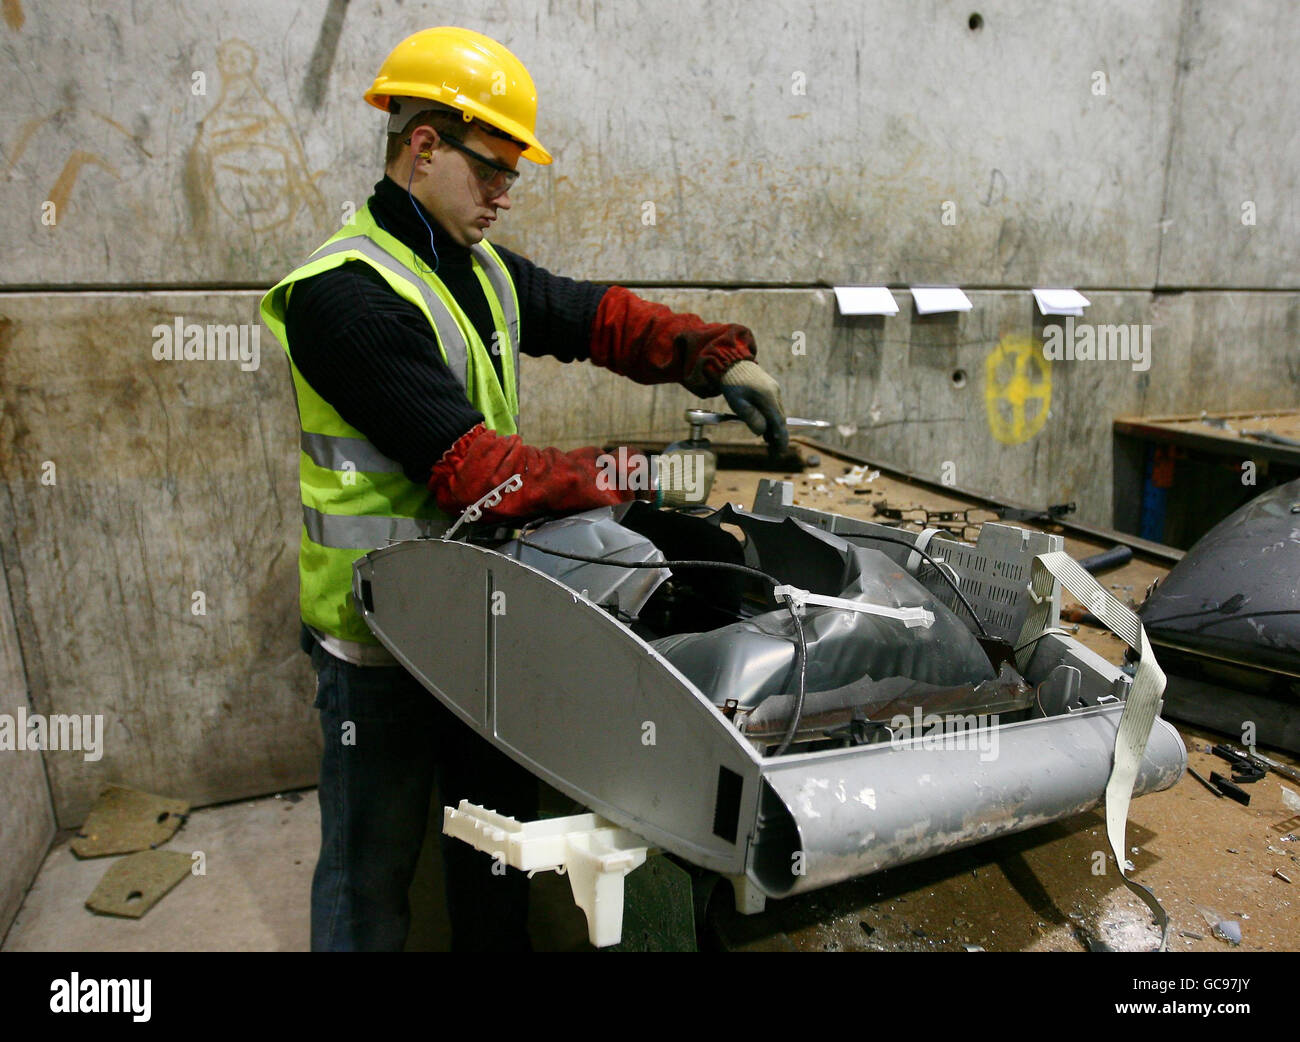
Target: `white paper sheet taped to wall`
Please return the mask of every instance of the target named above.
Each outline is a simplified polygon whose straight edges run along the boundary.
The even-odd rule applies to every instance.
[[[1042,315],[1070,315],[1082,318],[1084,313],[1083,309],[1090,305],[1090,301],[1076,290],[1067,289],[1034,288],[1032,293]]]
[[[899,308],[893,295],[887,287],[877,286],[834,286],[840,313],[846,315],[897,315]]]
[[[972,303],[965,293],[958,287],[911,287],[910,290],[919,315],[948,312],[967,311],[972,309]]]

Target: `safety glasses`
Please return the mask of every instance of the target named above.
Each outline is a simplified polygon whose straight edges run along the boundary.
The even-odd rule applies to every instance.
[[[511,169],[498,162],[471,149],[459,141],[449,136],[441,135],[438,140],[463,153],[472,160],[471,168],[484,186],[489,198],[494,198],[509,191],[518,179],[519,172]]]

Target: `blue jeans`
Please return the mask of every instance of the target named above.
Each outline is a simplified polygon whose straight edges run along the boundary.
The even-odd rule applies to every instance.
[[[317,700],[324,740],[319,792],[322,838],[311,894],[311,943],[313,951],[402,950],[411,923],[408,896],[426,830],[430,799],[436,779],[442,804],[455,806],[463,798],[526,821],[537,816],[538,780],[457,719],[401,667],[358,667],[327,654],[304,630],[303,647],[310,652],[318,677]],[[503,868],[462,841],[441,837],[447,907],[454,950],[527,950],[528,878],[521,872]]]

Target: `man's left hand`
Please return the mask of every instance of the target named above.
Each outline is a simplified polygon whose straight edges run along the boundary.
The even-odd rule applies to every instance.
[[[788,436],[778,383],[755,362],[743,359],[733,364],[721,377],[722,392],[730,408],[745,421],[754,433],[764,437],[772,454],[782,451],[788,447]]]

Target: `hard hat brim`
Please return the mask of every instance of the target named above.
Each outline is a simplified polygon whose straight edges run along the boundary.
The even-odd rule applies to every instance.
[[[373,87],[363,95],[367,102],[382,111],[389,112],[389,98],[394,97],[410,97],[423,98],[460,110],[519,141],[525,145],[522,157],[540,165],[550,165],[553,160],[551,153],[544,147],[534,134],[521,124],[485,109],[472,100],[463,96],[433,97],[427,85],[410,83],[385,82],[381,91]]]

